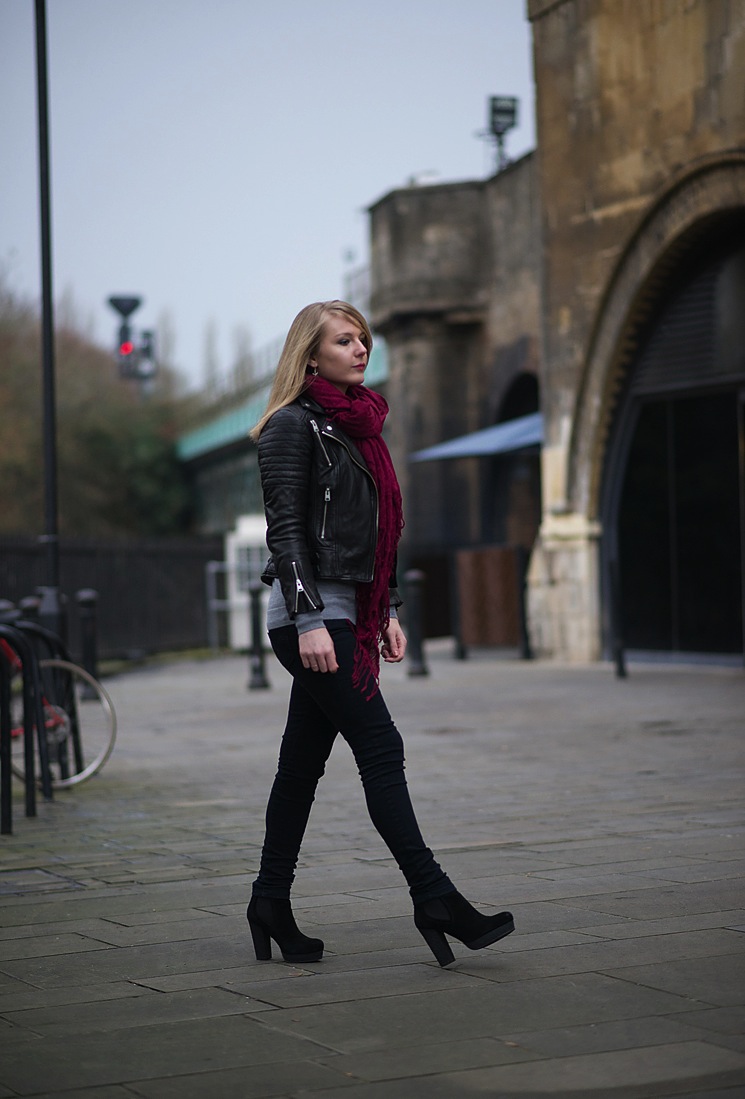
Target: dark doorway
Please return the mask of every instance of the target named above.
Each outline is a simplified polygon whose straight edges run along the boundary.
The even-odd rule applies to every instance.
[[[503,545],[519,546],[529,553],[534,543],[540,523],[541,505],[540,455],[537,447],[497,455],[483,460],[482,499],[482,542]],[[502,401],[495,422],[502,423],[539,411],[539,389],[537,376],[530,373],[521,373],[514,379]]]
[[[605,650],[617,652],[621,644],[628,649],[680,653],[731,654],[743,652],[743,593],[745,518],[745,263],[742,220],[721,223],[686,254],[681,247],[656,309],[650,309],[626,378],[607,453],[602,502]]]
[[[622,628],[623,641],[632,649],[712,653],[729,653],[742,651],[741,560],[738,461],[738,405],[736,393],[650,401],[641,407],[630,450],[618,517]]]

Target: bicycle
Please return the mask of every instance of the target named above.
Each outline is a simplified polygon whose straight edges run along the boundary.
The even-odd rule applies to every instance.
[[[32,639],[44,644],[54,655],[38,660],[44,731],[54,790],[69,788],[85,781],[101,770],[113,751],[117,727],[116,714],[108,693],[91,674],[71,661],[60,638],[34,623],[14,622],[13,626]],[[22,690],[23,664],[18,654],[7,641],[0,638],[0,657],[9,663],[11,675],[11,764],[14,775],[25,782],[24,741],[24,702]],[[41,775],[38,728],[34,725],[35,775]]]

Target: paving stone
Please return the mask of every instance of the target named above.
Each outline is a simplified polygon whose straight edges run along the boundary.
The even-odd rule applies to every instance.
[[[55,989],[31,989],[29,985],[18,982],[19,988],[14,992],[0,995],[0,1014],[28,1008],[64,1007],[70,1004],[94,1002],[131,996],[142,996],[143,988],[133,983],[124,981],[82,987]]]
[[[413,682],[402,668],[386,669],[386,697],[406,738],[409,781],[426,838],[462,890],[486,912],[509,907],[516,915],[517,934],[477,953],[455,944],[456,964],[443,971],[414,927],[408,891],[394,862],[370,826],[351,753],[337,744],[311,818],[293,898],[301,924],[327,941],[324,961],[302,968],[255,961],[244,915],[263,839],[263,817],[286,706],[287,677],[276,668],[275,688],[254,698],[245,691],[245,659],[233,658],[135,672],[111,683],[125,736],[97,780],[41,806],[34,822],[18,817],[15,837],[0,844],[0,878],[20,891],[0,894],[0,949],[20,956],[0,962],[0,1094],[94,1099],[258,1096],[347,1095],[352,1099],[460,1099],[465,1094],[537,1096],[535,1071],[556,1087],[564,1075],[589,1096],[611,1087],[615,1099],[655,1099],[667,1095],[734,1099],[745,1091],[742,1069],[745,984],[732,969],[743,940],[742,714],[745,710],[745,679],[739,671],[640,669],[620,685],[607,667],[565,667],[500,660],[490,653],[455,662],[434,647],[430,680]],[[98,948],[64,955],[49,951],[87,940]],[[625,1084],[633,1064],[646,1082]]]
[[[51,1099],[51,1095],[62,1096],[66,1099],[132,1099],[133,1093],[129,1088],[117,1085],[69,1090],[63,1093],[57,1092],[52,1093],[48,1092],[43,1095],[34,1096],[34,1099]],[[0,1096],[11,1093],[0,1092]]]
[[[236,926],[235,922],[224,917],[214,916],[212,918],[180,919],[127,927],[104,921],[88,931],[88,935],[106,944],[125,947],[211,938],[219,938],[235,934]]]
[[[370,971],[351,971],[344,973],[331,973],[320,970],[312,973],[311,979],[300,981],[288,978],[256,983],[249,981],[234,986],[236,991],[278,1007],[308,1006],[314,1004],[339,1003],[400,995],[410,995],[460,987],[478,987],[479,981],[464,974],[447,972],[438,967],[410,965],[375,969]]]
[[[621,1081],[627,1090],[636,1085],[645,1088],[698,1078],[712,1077],[721,1074],[736,1074],[745,1081],[745,1057],[701,1042],[688,1042],[609,1052],[498,1067],[494,1069],[483,1069],[451,1076],[451,1081],[456,1084],[460,1081],[468,1088],[481,1090],[487,1085],[504,1092],[526,1089],[559,1095],[579,1091],[591,1094],[601,1092],[613,1081]]]
[[[687,1015],[686,1019],[691,1025],[700,1027],[718,1034],[732,1035],[745,1033],[745,1009],[741,1006],[720,1008],[708,1008],[698,1011],[693,1011]]]
[[[133,912],[153,909],[153,897],[138,887],[135,898],[130,891],[113,890],[102,895],[81,894],[73,899],[69,898],[51,903],[39,904],[20,898],[15,899],[21,903],[12,906],[5,904],[0,908],[0,925],[6,927],[31,924],[56,923],[69,919],[74,920],[85,918],[114,916],[122,910]],[[177,908],[182,907],[182,902],[177,897],[170,907]],[[168,904],[159,904],[159,908],[169,908]]]
[[[241,985],[249,982],[270,981],[291,977],[312,976],[314,970],[297,967],[277,959],[271,963],[254,963],[248,966],[238,967],[221,970],[211,970],[157,977],[142,977],[137,979],[137,986],[167,993],[207,987],[220,988],[234,991]]]
[[[269,1010],[267,1005],[244,994],[209,988],[173,993],[167,997],[141,989],[138,997],[102,1000],[92,1003],[66,1004],[63,1012],[58,1007],[12,1010],[4,1013],[6,1019],[16,1027],[26,1029],[44,1038],[68,1035],[78,1037],[97,1032],[115,1032],[128,1028],[148,1026],[154,1023],[164,1023],[229,1015],[242,1015]]]
[[[655,919],[687,915],[693,912],[707,913],[737,908],[742,900],[742,883],[729,883],[716,882],[688,884],[613,894],[599,897],[580,894],[568,899],[573,906],[610,914],[621,917],[628,916],[644,919]],[[563,903],[560,897],[556,903]]]
[[[742,1085],[744,1071],[740,1055],[698,1043],[688,1043],[641,1050],[602,1053],[580,1057],[507,1064],[441,1074],[352,1085],[344,1093],[346,1099],[460,1099],[463,1095],[482,1094],[507,1099],[546,1099],[550,1096],[612,1096],[616,1099],[661,1099],[665,1096],[681,1096],[681,1088],[694,1080],[702,1086],[693,1093],[699,1099],[720,1093],[709,1089],[721,1084],[724,1099],[734,1099]],[[313,1092],[314,1099],[333,1099],[335,1092],[327,1089]]]
[[[520,951],[513,946],[509,963],[505,965],[500,980],[506,980],[586,972],[614,972],[620,975],[624,971],[618,967],[638,968],[643,962],[655,962],[701,957],[722,963],[721,955],[729,957],[745,950],[745,945],[734,932],[716,930],[682,933],[674,935],[592,942],[583,945],[557,946],[554,950]],[[468,968],[470,963],[467,957],[461,964],[461,968]]]
[[[365,920],[324,925],[318,918],[314,909],[312,921],[309,920],[310,913],[304,913],[303,926],[312,934],[320,934],[324,941],[329,952],[336,954],[356,953],[373,951],[395,950],[417,945],[430,956],[428,948],[415,930],[412,916]]]
[[[741,1099],[743,1088],[742,1083],[735,1083],[732,1087],[711,1089],[707,1087],[703,1089],[698,1089],[694,1092],[689,1092],[686,1088],[685,1093],[678,1090],[675,1091],[674,1099]]]
[[[34,1095],[39,1092],[63,1093],[67,1090],[169,1077],[175,1077],[215,1070],[263,1065],[311,1059],[320,1053],[318,1045],[292,1035],[280,1034],[260,1026],[254,1018],[247,1016],[214,1017],[126,1029],[109,1034],[89,1034],[84,1042],[71,1043],[69,1037],[44,1039],[42,1057],[30,1058],[25,1051],[4,1050],[2,1073],[4,1084],[22,1095]]]
[[[363,1001],[359,1004],[336,1004],[278,1010],[272,1016],[272,1027],[325,1043],[338,1050],[348,1052],[410,1045],[425,1038],[429,1043],[477,1037],[498,1037],[516,1030],[552,1028],[560,1019],[565,1026],[649,1015],[683,1013],[698,1006],[683,997],[657,992],[593,974],[582,974],[571,978],[557,977],[501,985],[495,982],[483,982],[471,987]],[[484,973],[488,973],[489,958],[484,960]]]
[[[729,912],[718,912],[700,913],[657,920],[642,920],[626,919],[622,922],[612,922],[586,926],[582,928],[583,933],[601,938],[615,939],[677,934],[681,932],[710,929],[719,929],[731,931],[740,930],[732,924],[745,915],[740,909]]]
[[[538,1031],[514,1033],[507,1036],[507,1040],[515,1043],[518,1047],[547,1058],[557,1058],[617,1050],[632,1049],[693,1041],[710,1041],[711,1034],[692,1024],[693,1011],[684,1014],[671,1017],[648,1016],[572,1027],[559,1027]]]
[[[741,860],[731,860],[724,862],[709,861],[705,863],[695,863],[683,866],[659,868],[653,871],[642,871],[642,876],[654,876],[657,880],[661,880],[682,883],[691,883],[724,880],[734,878],[742,879],[745,872],[745,862]]]
[[[340,1054],[327,1063],[350,1077],[373,1081],[393,1080],[455,1071],[461,1069],[506,1064],[522,1060],[527,1054],[513,1044],[490,1038],[482,1038],[460,1041],[443,1041],[436,1044],[422,1043],[417,1045],[365,1053]]]
[[[742,1005],[745,983],[745,954],[682,960],[662,964],[633,967],[607,972],[623,980],[679,994],[717,1006]]]
[[[105,923],[128,928],[147,927],[166,923],[170,926],[178,922],[189,923],[196,920],[208,919],[215,915],[237,915],[239,911],[239,906],[220,906],[230,910],[226,912],[218,912],[197,908],[178,908],[163,910],[151,909],[149,910],[110,914]]]
[[[101,951],[90,951],[72,956],[6,962],[2,964],[3,971],[39,987],[54,988],[120,980],[136,980],[140,976],[146,976],[233,967],[245,963],[250,956],[248,936],[242,938],[193,940],[182,943],[166,943],[142,947],[107,948]]]
[[[22,938],[0,942],[0,967],[9,960],[47,957],[107,949],[107,944],[94,939],[75,934],[61,934],[57,935],[40,935],[33,938]]]
[[[316,905],[310,906],[301,904],[295,905],[299,923],[301,916],[304,924],[310,921],[316,926],[325,926],[332,927],[337,924],[362,923],[396,917],[414,918],[411,900],[403,891],[397,891],[394,897],[386,896],[383,900],[376,897],[341,905]]]
[[[516,922],[517,931],[498,943],[500,952],[515,953],[527,952],[535,950],[555,949],[568,946],[583,945],[604,941],[603,937],[585,933],[584,929],[580,931],[549,931],[530,934],[525,933],[518,918]]]
[[[603,919],[598,913],[564,903],[557,903],[553,901],[539,901],[525,904],[510,904],[509,909],[515,917],[516,928],[520,935],[563,930],[588,930],[588,934],[603,937],[604,926]],[[604,918],[609,926],[618,925],[618,917],[608,915]],[[629,924],[635,922],[629,919]]]
[[[216,1070],[200,1073],[196,1076],[154,1080],[138,1081],[133,1085],[137,1094],[145,1099],[204,1099],[208,1097],[223,1099],[262,1099],[266,1097],[313,1094],[317,1091],[332,1088],[337,1096],[346,1094],[346,1087],[353,1085],[353,1080],[346,1078],[333,1068],[308,1061],[298,1061],[291,1064],[254,1065],[250,1069]]]

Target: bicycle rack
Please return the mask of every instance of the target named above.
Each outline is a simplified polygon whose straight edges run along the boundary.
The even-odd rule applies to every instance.
[[[33,738],[36,730],[40,764],[42,793],[45,800],[52,800],[53,794],[42,703],[41,684],[37,656],[30,641],[15,624],[0,623],[0,635],[19,656],[22,666],[23,713],[24,727],[25,811],[27,817],[36,816],[36,795]],[[2,747],[2,804],[0,811],[2,818],[2,831],[5,835],[12,831],[12,801],[10,765],[11,730],[10,711],[10,673],[5,661],[0,661],[4,665],[0,701],[0,740]]]

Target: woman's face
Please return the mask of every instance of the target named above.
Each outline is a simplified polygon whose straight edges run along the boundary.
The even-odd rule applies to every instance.
[[[363,383],[368,357],[364,331],[352,319],[341,313],[331,313],[328,317],[324,325],[318,349],[315,356],[310,359],[310,365],[318,370],[318,374],[339,389],[342,393],[346,393],[348,386]]]

